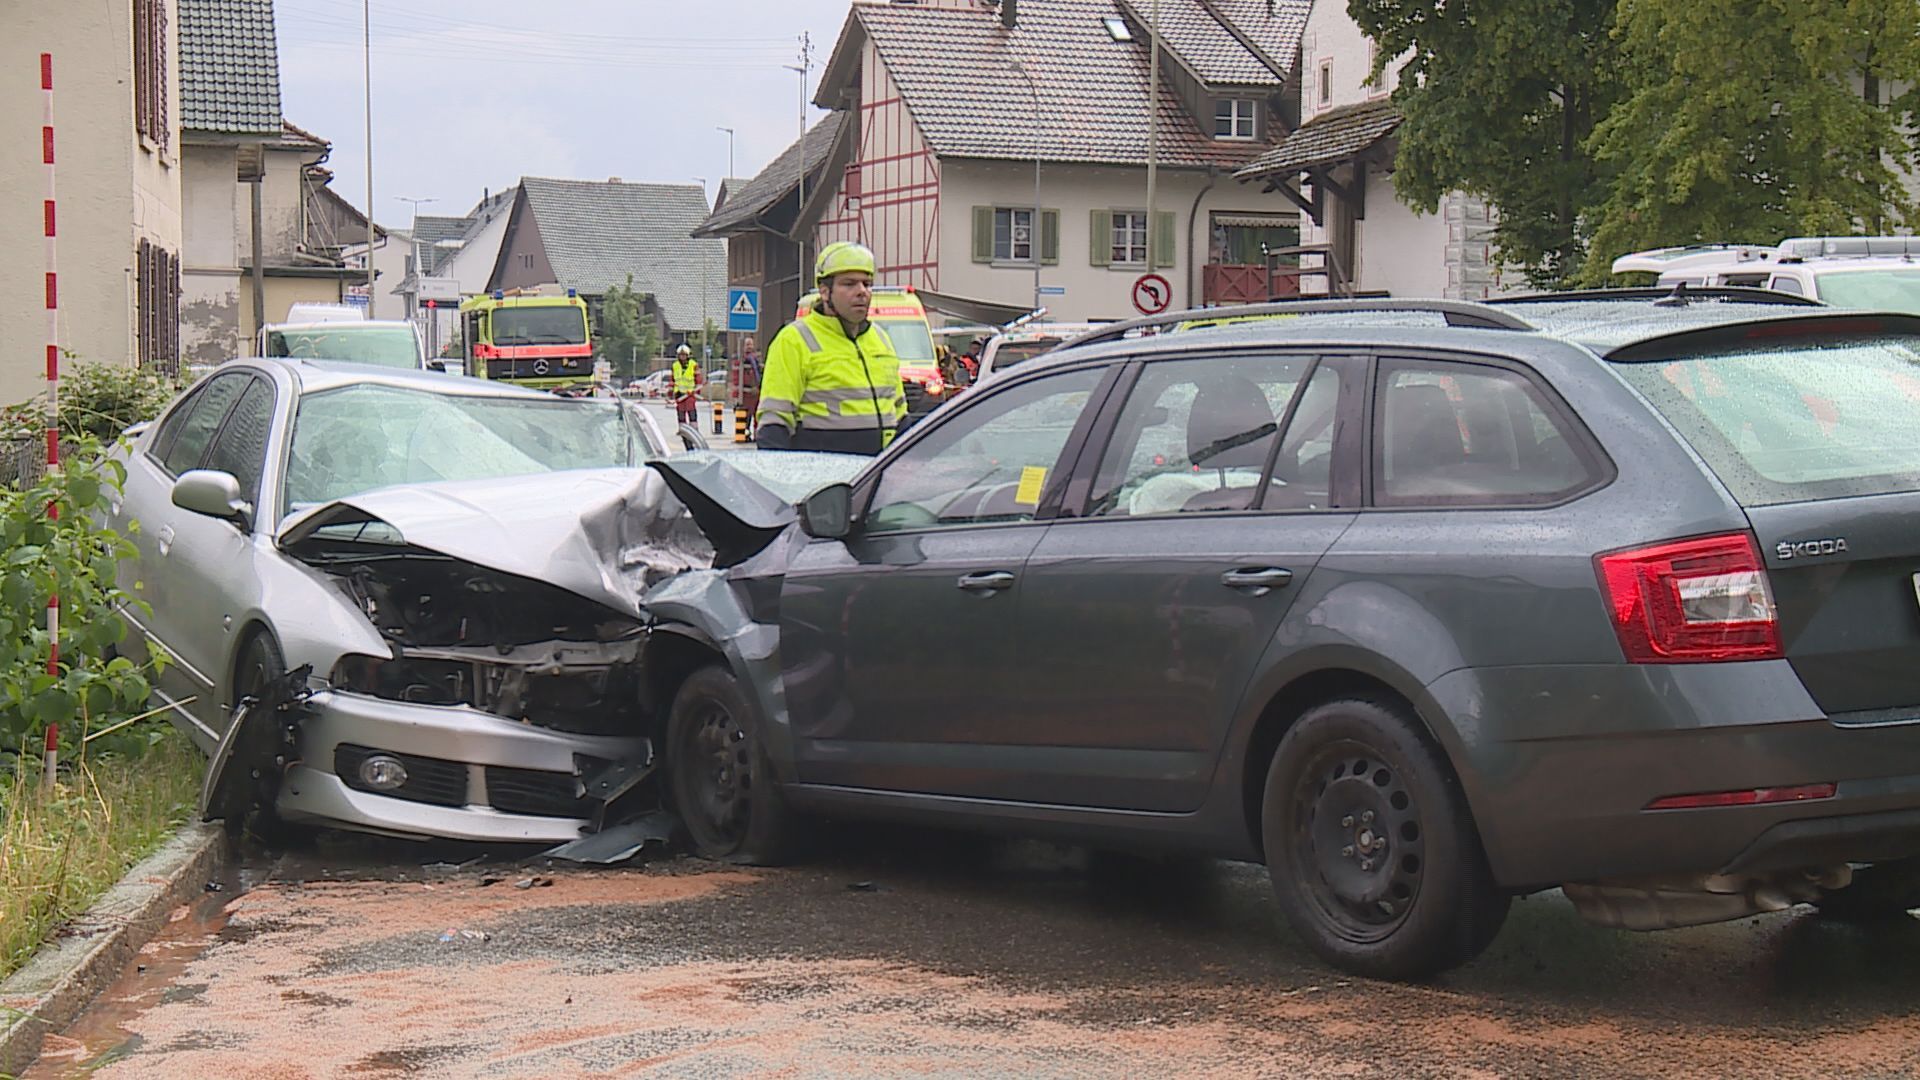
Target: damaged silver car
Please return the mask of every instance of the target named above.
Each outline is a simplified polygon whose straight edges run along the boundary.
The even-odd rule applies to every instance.
[[[639,597],[648,584],[711,562],[712,551],[656,472],[638,467],[668,452],[665,437],[645,414],[620,402],[571,400],[475,380],[297,360],[246,360],[222,365],[133,438],[114,522],[133,533],[140,557],[122,568],[123,585],[146,600],[150,613],[130,612],[126,651],[165,653],[156,699],[211,756],[207,815],[238,821],[252,812],[367,831],[485,841],[557,842],[577,839],[604,823],[606,807],[652,765],[641,674],[650,631]]]

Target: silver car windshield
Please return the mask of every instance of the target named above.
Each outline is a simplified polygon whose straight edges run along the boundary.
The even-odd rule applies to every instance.
[[[303,396],[293,427],[284,491],[287,510],[297,510],[394,484],[484,479],[577,469],[636,465],[654,455],[625,407],[616,401],[553,398],[546,399],[434,393],[430,390],[362,383]]]

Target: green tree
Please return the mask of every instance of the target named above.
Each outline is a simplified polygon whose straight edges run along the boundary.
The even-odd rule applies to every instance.
[[[632,277],[629,273],[624,285],[615,285],[608,290],[601,302],[596,340],[596,353],[599,358],[607,360],[618,377],[631,378],[635,373],[636,359],[642,336],[642,323],[646,321],[640,295],[632,288]]]
[[[1785,235],[1847,233],[1915,223],[1917,208],[1897,172],[1920,165],[1912,127],[1916,79],[1920,79],[1920,0],[1619,0],[1617,35],[1627,92],[1621,104],[1595,129],[1589,147],[1611,177],[1606,198],[1595,208],[1594,258],[1581,277],[1588,282],[1604,281],[1611,257],[1631,250],[1694,240],[1774,242]],[[1904,93],[1887,103],[1887,91],[1905,86]]]
[[[1586,255],[1585,216],[1604,195],[1606,177],[1585,146],[1589,135],[1619,97],[1613,30],[1614,0],[1349,0],[1350,17],[1379,44],[1379,67],[1407,53],[1409,59],[1392,98],[1403,116],[1394,179],[1397,196],[1415,208],[1432,214],[1449,192],[1461,191],[1487,199],[1499,213],[1494,238],[1498,261],[1519,268],[1534,286],[1564,286],[1578,273]]]

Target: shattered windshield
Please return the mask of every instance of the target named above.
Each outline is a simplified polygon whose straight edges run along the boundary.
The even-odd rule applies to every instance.
[[[1920,268],[1908,270],[1853,270],[1819,275],[1818,282],[1819,298],[1833,306],[1903,312],[1920,314]]]
[[[564,470],[637,465],[652,455],[636,424],[619,402],[589,399],[531,398],[447,394],[405,387],[362,384],[308,394],[301,399],[293,430],[283,498],[288,509],[300,509],[393,484],[498,478]]]
[[[762,486],[786,503],[797,503],[820,488],[833,483],[850,482],[873,458],[861,455],[802,452],[753,453],[698,451],[674,456],[673,462],[718,462],[728,466]]]

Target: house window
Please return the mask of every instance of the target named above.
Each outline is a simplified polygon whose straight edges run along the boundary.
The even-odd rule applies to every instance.
[[[1033,262],[1033,213],[1032,209],[1008,208],[995,208],[992,257],[996,261]]]
[[[1377,42],[1369,39],[1368,46],[1369,82],[1368,97],[1375,98],[1386,96],[1391,90],[1391,73],[1380,67],[1379,46]]]
[[[1253,139],[1255,135],[1256,102],[1251,99],[1223,99],[1216,102],[1214,137],[1218,139]]]
[[[1115,42],[1130,42],[1134,40],[1134,36],[1131,30],[1123,19],[1118,17],[1107,17],[1102,20],[1108,33]]]
[[[165,0],[133,0],[133,74],[136,130],[138,134],[160,149],[169,149],[170,118],[169,113],[170,88],[168,78],[168,36]]]
[[[1317,86],[1317,102],[1322,107],[1330,105],[1332,96],[1332,59],[1322,60],[1318,69]]]
[[[1148,221],[1146,212],[1117,211],[1112,214],[1110,257],[1111,265],[1144,265],[1148,258]]]
[[[518,256],[522,268],[530,269],[533,265],[533,259],[531,253],[522,253]]]
[[[156,368],[170,373],[178,371],[181,284],[180,286],[180,257],[144,239],[139,242],[136,254],[135,280],[136,302],[136,358],[140,366]]]

